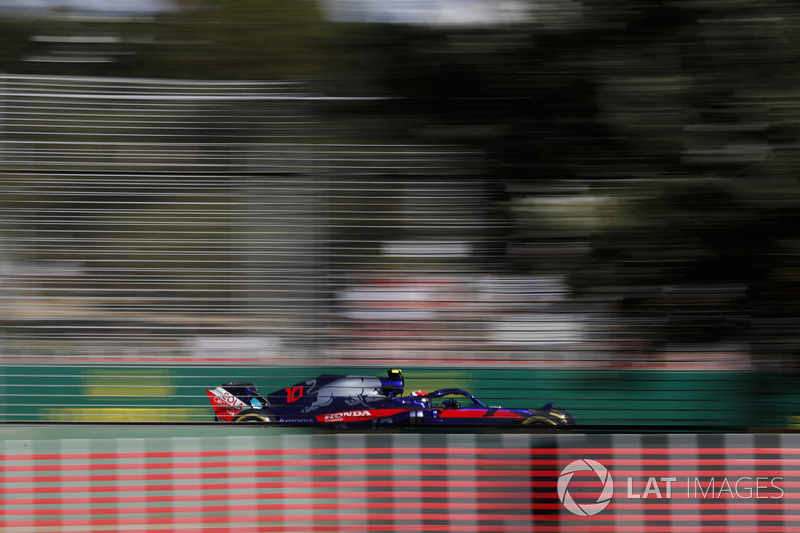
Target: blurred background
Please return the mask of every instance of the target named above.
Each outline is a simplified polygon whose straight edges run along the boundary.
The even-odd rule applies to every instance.
[[[54,368],[67,368],[56,381],[72,392],[66,406],[109,396],[108,383],[133,387],[133,396],[171,398],[191,406],[213,382],[174,385],[189,367],[217,366],[201,379],[232,378],[225,365],[237,366],[253,381],[253,368],[309,367],[296,375],[311,376],[316,368],[387,367],[458,368],[477,384],[486,367],[515,369],[537,389],[553,371],[552,397],[603,423],[627,419],[616,402],[640,398],[672,402],[670,423],[709,399],[720,402],[719,411],[703,411],[694,421],[758,426],[765,410],[776,413],[768,425],[787,428],[800,423],[800,399],[795,392],[800,344],[800,158],[796,155],[800,136],[800,4],[779,0],[291,0],[0,0],[0,356],[5,363],[6,417],[19,416],[11,398]],[[172,384],[148,395],[135,386],[156,376]],[[649,420],[654,406],[640,407],[640,420]],[[653,395],[653,384],[664,379],[663,396]]]

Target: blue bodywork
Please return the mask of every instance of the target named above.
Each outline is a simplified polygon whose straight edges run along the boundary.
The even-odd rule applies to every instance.
[[[488,406],[463,389],[447,388],[427,393],[404,396],[404,380],[400,370],[389,370],[387,377],[336,375],[321,375],[270,393],[262,397],[253,383],[230,382],[207,391],[217,420],[239,422],[258,422],[287,424],[332,426],[340,428],[378,427],[392,425],[426,424],[441,425],[529,425],[551,427],[565,427],[574,425],[574,420],[568,412],[550,403],[538,409],[507,408]]]

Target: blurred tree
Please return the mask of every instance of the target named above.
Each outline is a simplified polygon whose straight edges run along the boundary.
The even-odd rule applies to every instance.
[[[796,302],[797,282],[784,276],[778,282],[776,272],[785,272],[798,262],[785,245],[798,239],[796,219],[800,202],[796,162],[785,156],[800,134],[786,109],[797,106],[796,75],[787,65],[796,64],[798,10],[795,4],[783,2],[689,2],[672,9],[673,16],[651,16],[628,28],[645,30],[628,46],[605,47],[597,53],[603,73],[598,101],[603,120],[625,147],[630,159],[619,167],[624,176],[646,181],[622,193],[630,198],[632,218],[629,225],[593,235],[592,256],[574,278],[577,287],[617,286],[630,319],[645,314],[653,319],[645,327],[653,340],[674,341],[743,340],[757,344],[762,353],[778,347],[783,354],[797,349],[792,330],[797,325]],[[633,161],[644,161],[645,171]]]
[[[0,22],[0,70],[17,73],[203,79],[251,79],[256,80],[297,79],[316,79],[326,74],[329,59],[326,55],[327,43],[337,26],[326,21],[314,0],[283,2],[271,0],[194,0],[182,2],[184,10],[156,13],[149,17],[104,16],[94,17],[82,11],[75,13],[65,8],[46,13],[39,11],[28,13],[22,10]],[[34,55],[46,58],[29,62]],[[77,60],[59,61],[68,56]]]
[[[577,294],[598,293],[619,303],[629,326],[654,342],[746,340],[762,344],[767,330],[788,341],[780,350],[796,350],[797,297],[800,190],[794,147],[798,139],[797,47],[800,7],[788,1],[713,1],[585,0],[576,17],[489,28],[367,25],[356,28],[347,58],[359,57],[359,76],[370,75],[369,84],[394,97],[374,114],[403,127],[408,138],[473,145],[487,155],[484,175],[494,183],[499,216],[507,221],[507,249],[528,251],[506,255],[507,265],[529,271],[554,270],[569,273]],[[561,253],[541,253],[558,245]]]
[[[203,0],[185,11],[161,16],[155,28],[157,46],[143,49],[129,68],[147,71],[150,75],[194,79],[242,79],[265,80],[288,79],[294,80],[319,78],[327,71],[326,42],[335,25],[327,23],[314,0],[297,0],[290,2],[271,0]]]
[[[19,72],[22,60],[25,56],[32,48],[30,37],[35,30],[35,25],[32,21],[12,18],[0,18],[0,72]]]

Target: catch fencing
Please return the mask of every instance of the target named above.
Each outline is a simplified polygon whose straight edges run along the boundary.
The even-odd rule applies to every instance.
[[[23,436],[6,427],[0,457],[0,530],[8,532],[215,531],[298,532],[378,531],[613,532],[797,532],[800,524],[800,436],[781,434],[621,434],[607,435],[510,433],[506,434],[344,433],[301,433],[238,426],[224,429],[197,429],[170,436],[152,428],[73,428],[74,436],[54,435]]]

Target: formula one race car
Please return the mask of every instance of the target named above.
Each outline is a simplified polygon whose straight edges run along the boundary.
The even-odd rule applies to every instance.
[[[315,425],[351,428],[380,427],[390,425],[426,424],[495,425],[530,425],[554,428],[573,426],[575,421],[567,411],[549,403],[539,409],[505,408],[485,405],[468,392],[458,388],[446,388],[427,393],[417,391],[404,397],[404,379],[400,370],[389,370],[387,378],[337,375],[322,375],[271,393],[264,397],[259,394],[254,384],[247,382],[228,382],[207,391],[217,421],[275,423],[306,426]]]

